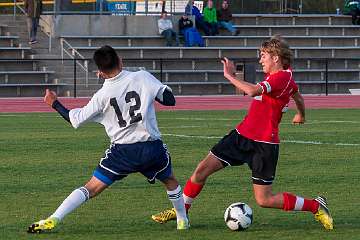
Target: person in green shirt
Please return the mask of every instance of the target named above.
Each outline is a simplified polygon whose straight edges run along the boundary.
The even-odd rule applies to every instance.
[[[204,9],[203,11],[203,15],[204,21],[207,26],[210,30],[210,35],[215,35],[219,34],[218,30],[217,13],[216,9],[213,6],[213,2],[212,0],[208,0],[207,5]]]
[[[355,25],[360,25],[360,0],[345,0],[344,9],[344,14],[353,16],[352,17],[352,24]]]

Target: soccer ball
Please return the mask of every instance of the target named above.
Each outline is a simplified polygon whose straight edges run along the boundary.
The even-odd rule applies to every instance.
[[[224,215],[224,219],[226,224],[231,230],[235,231],[244,230],[248,228],[251,224],[253,220],[253,217],[252,210],[246,203],[238,202],[230,205],[225,211]]]

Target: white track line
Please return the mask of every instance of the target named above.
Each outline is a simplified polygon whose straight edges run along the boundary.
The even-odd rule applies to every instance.
[[[57,115],[37,115],[35,111],[34,113],[24,114],[0,114],[0,117],[32,117],[47,118],[51,118],[60,117]],[[41,113],[39,114],[43,114],[45,113]]]
[[[283,140],[280,142],[285,143],[303,144],[314,145],[326,145],[345,146],[360,146],[360,144],[354,143],[327,143],[316,141],[311,141],[293,140]],[[178,137],[183,138],[190,138],[209,139],[220,139],[223,137],[213,136],[203,136],[189,135],[171,134],[162,134],[162,136]]]
[[[222,137],[212,136],[200,136],[188,135],[172,134],[160,134],[163,136],[179,137],[182,138],[193,138],[208,139],[219,139]]]
[[[232,119],[226,118],[196,118],[166,118],[159,117],[158,120],[179,120],[196,121],[239,121],[242,119],[236,118]]]
[[[194,125],[189,126],[187,125],[181,125],[179,126],[162,126],[158,128],[163,129],[173,129],[186,128],[184,129],[189,128],[200,128],[204,126],[196,125],[198,126]]]

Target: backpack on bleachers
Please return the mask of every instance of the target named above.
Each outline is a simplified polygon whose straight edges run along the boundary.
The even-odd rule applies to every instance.
[[[191,28],[187,28],[184,30],[185,46],[188,47],[196,46],[196,45],[200,47],[204,47],[205,46],[204,41],[202,37],[198,31],[194,28],[193,27]]]

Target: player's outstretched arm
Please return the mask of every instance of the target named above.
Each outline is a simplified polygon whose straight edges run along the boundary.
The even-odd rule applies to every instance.
[[[305,121],[305,107],[304,100],[302,96],[299,92],[296,92],[292,97],[294,100],[297,108],[297,112],[294,117],[292,121],[293,124],[303,124]]]
[[[163,92],[158,94],[158,96],[154,99],[157,101],[161,104],[165,106],[175,106],[176,102],[175,98],[170,88],[168,87],[166,87]]]
[[[64,119],[70,123],[69,112],[69,110],[65,107],[57,100],[57,96],[55,92],[48,89],[46,89],[46,92],[44,98],[44,102],[46,103],[58,112]]]
[[[262,88],[261,86],[250,83],[247,82],[240,79],[237,79],[235,75],[235,68],[234,63],[225,57],[220,61],[222,61],[224,69],[224,77],[228,79],[234,86],[248,95],[252,97],[257,96],[262,94]]]

